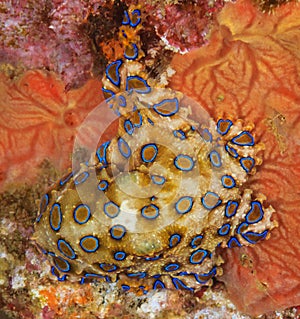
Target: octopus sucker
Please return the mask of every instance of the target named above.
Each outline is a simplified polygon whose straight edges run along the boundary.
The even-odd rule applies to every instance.
[[[83,127],[95,127],[93,122],[105,109],[118,119],[118,127],[114,137],[100,143],[97,133],[88,159],[82,163],[77,171],[73,170],[63,177],[42,197],[33,238],[53,265],[51,272],[60,281],[73,280],[85,283],[92,279],[118,283],[123,290],[139,291],[144,294],[151,289],[169,288],[196,291],[204,284],[210,284],[212,278],[222,274],[222,260],[216,250],[217,246],[228,249],[245,245],[253,245],[269,237],[272,229],[278,225],[271,218],[274,208],[264,205],[265,197],[261,194],[255,194],[245,184],[262,162],[261,153],[264,147],[255,141],[254,125],[227,118],[211,119],[201,106],[180,92],[153,86],[146,74],[140,60],[140,42],[136,30],[141,26],[140,9],[131,9],[125,13],[120,38],[125,44],[124,56],[108,64],[103,81],[103,90],[107,100],[94,110],[92,116],[86,119]],[[196,108],[197,117],[193,112]]]

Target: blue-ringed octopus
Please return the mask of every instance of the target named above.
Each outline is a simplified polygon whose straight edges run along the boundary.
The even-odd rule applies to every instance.
[[[83,162],[78,170],[72,170],[47,191],[41,200],[33,238],[52,264],[51,272],[60,281],[77,280],[83,283],[96,279],[108,282],[117,282],[125,290],[146,292],[151,289],[170,288],[198,291],[204,284],[210,284],[213,277],[222,274],[222,259],[216,252],[217,247],[228,249],[244,245],[253,245],[270,236],[270,230],[278,225],[271,218],[274,208],[264,206],[265,195],[255,194],[247,186],[248,176],[255,174],[257,168],[262,162],[261,155],[264,145],[255,141],[252,124],[246,124],[241,120],[234,122],[229,118],[210,119],[198,104],[201,119],[194,120],[190,105],[196,103],[179,92],[164,88],[148,76],[140,60],[143,56],[138,32],[141,27],[141,11],[137,8],[132,8],[125,12],[119,38],[124,46],[124,56],[108,64],[103,81],[103,92],[106,99],[105,106],[118,117],[118,130],[116,136],[98,145],[88,161]]]

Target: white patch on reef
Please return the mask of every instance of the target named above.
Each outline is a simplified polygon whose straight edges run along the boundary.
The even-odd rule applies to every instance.
[[[157,291],[154,293],[149,293],[146,298],[145,301],[140,307],[137,311],[138,314],[139,312],[141,316],[147,315],[147,318],[152,319],[156,318],[157,317],[157,313],[160,312],[166,307],[167,303],[167,293],[166,289],[161,291]]]
[[[25,268],[25,266],[17,266],[14,270],[11,285],[12,283],[12,289],[13,289],[17,290],[25,287],[25,279],[26,279],[23,275]]]

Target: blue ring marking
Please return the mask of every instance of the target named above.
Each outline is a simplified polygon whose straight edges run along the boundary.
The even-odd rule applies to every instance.
[[[85,204],[80,204],[74,209],[73,216],[73,217],[75,221],[76,222],[81,225],[86,223],[90,218],[91,216],[91,212],[89,206]],[[86,219],[83,221],[79,221],[76,215],[77,215],[77,210],[81,208],[82,207],[83,207],[87,209],[88,213]]]
[[[182,140],[186,139],[186,137],[185,133],[181,130],[174,130],[173,133],[174,136]]]
[[[228,248],[232,248],[236,246],[240,247],[242,246],[236,237],[231,237],[227,243],[227,246]]]
[[[143,119],[141,114],[139,110],[138,113],[139,119],[139,123],[136,124],[135,122],[134,127],[138,127],[138,128],[142,126],[142,121]]]
[[[70,173],[66,176],[60,180],[59,184],[61,185],[59,186],[62,186],[68,182],[73,175],[73,172]]]
[[[220,119],[217,124],[217,132],[222,135],[226,135],[230,129],[232,125],[233,124],[231,120],[227,119],[226,120]],[[221,123],[225,123],[223,122],[229,123],[229,124],[225,131],[223,133],[220,129],[220,127]]]
[[[123,95],[120,95],[118,96],[119,102],[118,106],[122,107],[126,107],[127,104],[126,99]]]
[[[174,161],[174,164],[177,169],[184,171],[190,171],[194,168],[194,164],[195,164],[193,160],[190,156],[182,154],[177,155]],[[189,160],[190,162],[190,166],[187,168],[180,167],[178,163],[178,160],[182,158],[184,158]]]
[[[106,102],[108,102],[111,98],[115,96],[115,94],[112,90],[106,89],[103,87],[102,86],[102,90],[105,96],[105,94],[111,95],[107,98],[106,97]]]
[[[89,273],[85,273],[85,274],[81,279],[80,284],[84,284],[85,279],[90,278],[94,278],[92,277],[96,278],[101,279],[106,279],[107,282],[107,278],[105,278],[109,276],[104,276],[99,274]]]
[[[208,253],[207,251],[202,249],[199,249],[197,250],[191,254],[190,258],[189,259],[190,263],[193,264],[201,264],[206,257],[207,257]],[[199,253],[203,253],[203,255],[200,261],[196,261],[194,260],[195,256]]]
[[[54,261],[54,263],[56,267],[59,271],[65,272],[69,272],[71,268],[69,262],[63,258],[59,256],[55,256]],[[63,269],[60,267],[55,259],[55,258],[59,259],[61,261],[65,264],[66,268],[67,269]]]
[[[202,132],[201,136],[204,140],[206,142],[212,142],[212,135],[208,129],[204,129]],[[208,139],[205,137],[203,136],[206,134],[208,135]]]
[[[130,23],[130,19],[129,16],[128,11],[124,11],[124,15],[122,23],[124,25],[128,25]]]
[[[146,277],[147,275],[147,273],[145,272],[138,272],[136,273],[127,273],[126,275],[131,278],[135,278],[134,277],[141,279]]]
[[[99,267],[104,271],[107,272],[111,272],[115,271],[118,267],[117,266],[113,264],[102,263],[98,265],[100,266]],[[105,270],[105,267],[109,267],[111,268],[107,270],[106,268]]]
[[[239,146],[253,146],[254,144],[254,139],[252,135],[248,131],[244,131],[242,132],[233,138],[231,140],[232,143]],[[246,135],[250,138],[250,142],[246,143],[242,142],[243,143],[238,142],[237,139],[241,138]]]
[[[246,215],[245,220],[250,224],[258,223],[263,218],[264,214],[262,206],[260,202],[258,201],[252,201],[251,204],[251,208],[247,214]],[[250,218],[251,215],[255,208],[256,207],[258,207],[259,211],[259,215],[253,222]]]
[[[136,10],[133,10],[131,14],[132,16],[136,14],[137,14],[138,18],[136,22],[134,24],[130,19],[130,25],[135,28],[141,21],[141,11],[138,9],[134,9]]]
[[[158,153],[158,149],[156,145],[157,144],[151,143],[144,145],[141,150],[141,157],[144,162],[149,163],[153,162],[155,159]],[[150,159],[146,159],[144,155],[144,152],[149,148],[150,148],[154,149],[154,153],[153,155]]]
[[[127,76],[126,81],[126,91],[129,91],[133,89],[136,92],[141,94],[145,94],[150,92],[151,91],[151,87],[148,84],[146,80],[139,76],[135,75],[136,76]],[[137,80],[143,83],[145,87],[143,88],[129,88],[129,84],[130,80]]]
[[[171,116],[177,113],[179,109],[179,103],[177,98],[172,98],[174,99],[165,99],[163,100],[159,103],[153,105],[153,109],[160,115],[166,117]],[[175,103],[175,109],[171,111],[168,113],[163,112],[158,109],[165,103]]]
[[[104,212],[108,217],[113,218],[117,217],[120,212],[120,209],[118,205],[111,201],[110,201],[104,204]],[[107,211],[107,207],[109,206],[112,206],[116,208],[117,208],[117,209],[116,213],[112,214],[111,214]]]
[[[151,220],[157,218],[159,215],[159,209],[156,205],[152,204],[145,206],[141,209],[141,213],[144,218]],[[147,216],[147,212],[146,214],[145,211],[148,207],[151,207],[155,209],[155,214],[152,216],[151,217]]]
[[[232,176],[228,175],[223,175],[221,179],[222,185],[223,187],[227,189],[231,189],[235,187],[236,185],[235,179]],[[231,183],[230,185],[227,185],[225,182],[226,179],[229,179]]]
[[[148,122],[152,125],[154,125],[154,122],[149,118],[147,118]]]
[[[129,158],[131,155],[131,150],[128,144],[124,139],[120,137],[118,141],[118,147],[120,152],[125,158]],[[122,146],[126,147],[125,148],[125,153],[122,149]]]
[[[229,200],[226,204],[225,211],[225,215],[227,218],[231,218],[232,217],[236,214],[239,204],[237,201]],[[234,206],[234,209],[232,213],[230,215],[229,208],[230,207],[231,207]]]
[[[106,142],[99,146],[99,147],[96,152],[96,154],[100,163],[107,164],[106,154],[108,146],[109,146],[110,142],[111,141],[108,141]],[[102,153],[104,154],[101,154]]]
[[[105,72],[106,73],[106,77],[115,85],[119,87],[120,83],[120,78],[119,69],[122,64],[123,63],[121,59],[114,61],[107,65]],[[116,65],[116,71],[115,69],[116,75],[116,80],[113,79],[109,73],[111,67]]]
[[[180,265],[175,263],[171,263],[167,265],[164,267],[164,269],[165,271],[170,272],[178,270],[180,267]]]
[[[200,245],[201,241],[203,238],[203,236],[201,235],[196,235],[192,240],[190,243],[190,245],[192,248],[196,248]],[[196,241],[199,241],[200,238],[200,243],[198,244],[197,245]]]
[[[173,284],[176,289],[182,289],[182,288],[187,290],[194,291],[194,289],[190,287],[189,287],[180,280],[177,278],[172,278],[172,280]]]
[[[40,202],[40,208],[39,210],[40,212],[36,219],[37,224],[41,219],[43,215],[43,214],[46,210],[49,203],[49,196],[48,194],[44,194]],[[45,198],[45,203],[43,203],[43,202]]]
[[[200,274],[194,274],[194,276],[197,282],[201,283],[199,284],[204,284],[210,279],[213,277],[215,277],[216,273],[216,267],[213,267],[208,273]],[[200,276],[205,278],[204,280],[200,278]]]
[[[161,258],[161,255],[157,255],[159,256],[149,257],[145,257],[145,260],[148,261],[153,261],[157,260]]]
[[[124,52],[124,57],[129,60],[135,60],[138,56],[138,48],[136,44],[135,43],[131,43],[131,44],[133,47],[134,54],[131,56],[126,54],[126,52]]]
[[[123,238],[125,236],[126,232],[126,228],[122,225],[115,225],[113,226],[112,226],[110,230],[110,234],[113,239],[119,240]],[[122,231],[121,232],[121,234],[117,236],[113,234],[114,230]]]
[[[209,157],[210,161],[213,166],[218,168],[222,166],[222,161],[219,153],[215,150],[214,150],[210,152]],[[217,159],[217,161],[214,160],[214,157],[218,158]]]
[[[152,182],[157,185],[162,185],[164,184],[166,180],[165,177],[158,175],[152,175],[151,178]]]
[[[114,259],[120,261],[124,260],[126,257],[126,253],[123,251],[119,251],[114,254]]]
[[[247,228],[249,225],[247,222],[242,222],[237,228],[236,233],[238,234],[242,234],[242,228],[245,227]]]
[[[225,147],[225,149],[229,155],[235,158],[239,157],[238,156],[238,153],[237,152],[234,148],[229,146],[226,144]]]
[[[193,205],[193,198],[189,196],[184,196],[182,197],[176,202],[175,207],[177,213],[181,214],[185,214],[187,213],[192,209]],[[189,203],[189,207],[184,210],[180,210],[179,207],[179,206],[182,201],[186,201],[186,199]]]
[[[209,191],[201,198],[201,202],[204,207],[209,210],[211,210],[215,208],[221,204],[222,202],[220,198],[216,193]],[[217,200],[217,201],[214,205],[210,205],[210,206],[205,202],[206,198],[209,194],[210,195],[216,198]]]
[[[251,157],[244,157],[239,160],[241,167],[247,172],[245,173],[249,173],[251,171],[255,164],[255,160]],[[251,161],[251,166],[250,168],[246,167],[244,163],[246,161]]]
[[[94,252],[99,248],[99,241],[97,237],[90,235],[86,236],[85,236],[80,239],[80,246],[84,251],[89,253]],[[95,240],[96,246],[94,249],[87,249],[83,246],[83,242],[88,239],[91,238]]]
[[[152,277],[157,279],[158,278],[162,277],[161,276],[160,274],[155,274],[157,275],[153,275]]]
[[[74,183],[76,185],[77,185],[81,184],[85,182],[89,176],[89,173],[86,171],[85,171],[81,173],[75,178]]]
[[[223,224],[219,230],[218,228],[218,233],[220,236],[224,236],[228,235],[229,232],[231,227],[230,223],[225,223],[227,224]]]
[[[59,281],[61,282],[66,280],[67,276],[65,273],[63,276],[59,277],[59,275],[55,273],[55,270],[58,270],[53,266],[52,265],[51,270],[52,275],[54,275],[58,280]]]
[[[153,289],[155,290],[158,289],[165,289],[165,287],[164,283],[160,280],[157,279],[154,283],[153,285]]]
[[[129,291],[131,289],[129,285],[122,284],[122,286],[121,286],[124,291]]]
[[[62,220],[62,216],[61,207],[59,203],[54,203],[52,206],[52,207],[49,214],[49,220],[51,228],[55,231],[59,231],[61,227]],[[58,213],[58,223],[57,227],[54,227],[53,224],[53,211],[55,208],[56,207],[57,207]]]
[[[108,187],[109,184],[107,180],[101,180],[98,185],[97,188],[101,191],[105,191]]]
[[[73,249],[70,244],[63,239],[59,239],[57,242],[57,246],[59,251],[66,257],[70,259],[75,259],[76,257],[76,255]],[[70,251],[72,254],[71,256],[66,254],[61,247],[61,243],[64,243]]]
[[[258,241],[266,238],[267,234],[268,234],[268,230],[263,231],[265,232],[259,233],[258,233],[250,231],[246,233],[242,233],[242,237],[248,241],[248,242],[252,244],[256,244],[257,242]],[[258,239],[256,240],[252,240],[250,236],[255,237]]]
[[[176,246],[180,243],[181,239],[181,236],[178,234],[174,234],[170,236],[169,241],[169,247],[172,248]],[[177,242],[173,243],[174,239]]]
[[[124,121],[124,128],[127,134],[128,133],[130,135],[132,135],[134,131],[134,128],[132,122],[128,119]]]

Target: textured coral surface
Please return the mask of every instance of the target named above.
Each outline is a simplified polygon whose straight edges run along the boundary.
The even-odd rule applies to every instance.
[[[208,46],[194,51],[184,56],[177,55],[173,61],[173,66],[177,72],[171,84],[172,88],[181,90],[201,103],[214,118],[230,114],[235,118],[242,118],[255,123],[256,127],[255,131],[257,138],[265,143],[264,162],[256,175],[250,182],[252,187],[257,191],[263,192],[277,212],[276,217],[280,224],[279,228],[274,231],[271,239],[254,248],[233,249],[224,255],[226,261],[224,281],[232,299],[241,310],[254,315],[277,309],[300,304],[300,292],[299,278],[300,270],[299,257],[300,249],[299,233],[300,179],[300,104],[299,74],[300,70],[299,42],[300,38],[300,11],[298,3],[283,6],[272,15],[260,13],[246,0],[231,4],[227,4],[224,9],[218,16],[218,23]]]
[[[0,189],[10,183],[18,184],[32,181],[37,172],[38,166],[45,158],[50,159],[58,170],[64,170],[70,163],[71,155],[76,128],[88,113],[104,99],[100,92],[101,84],[96,80],[90,80],[81,89],[65,92],[64,83],[51,73],[36,71],[29,71],[20,77],[12,80],[3,73],[0,73],[0,93],[1,97],[0,106],[1,115],[0,120],[0,134],[1,138],[0,147]]]

